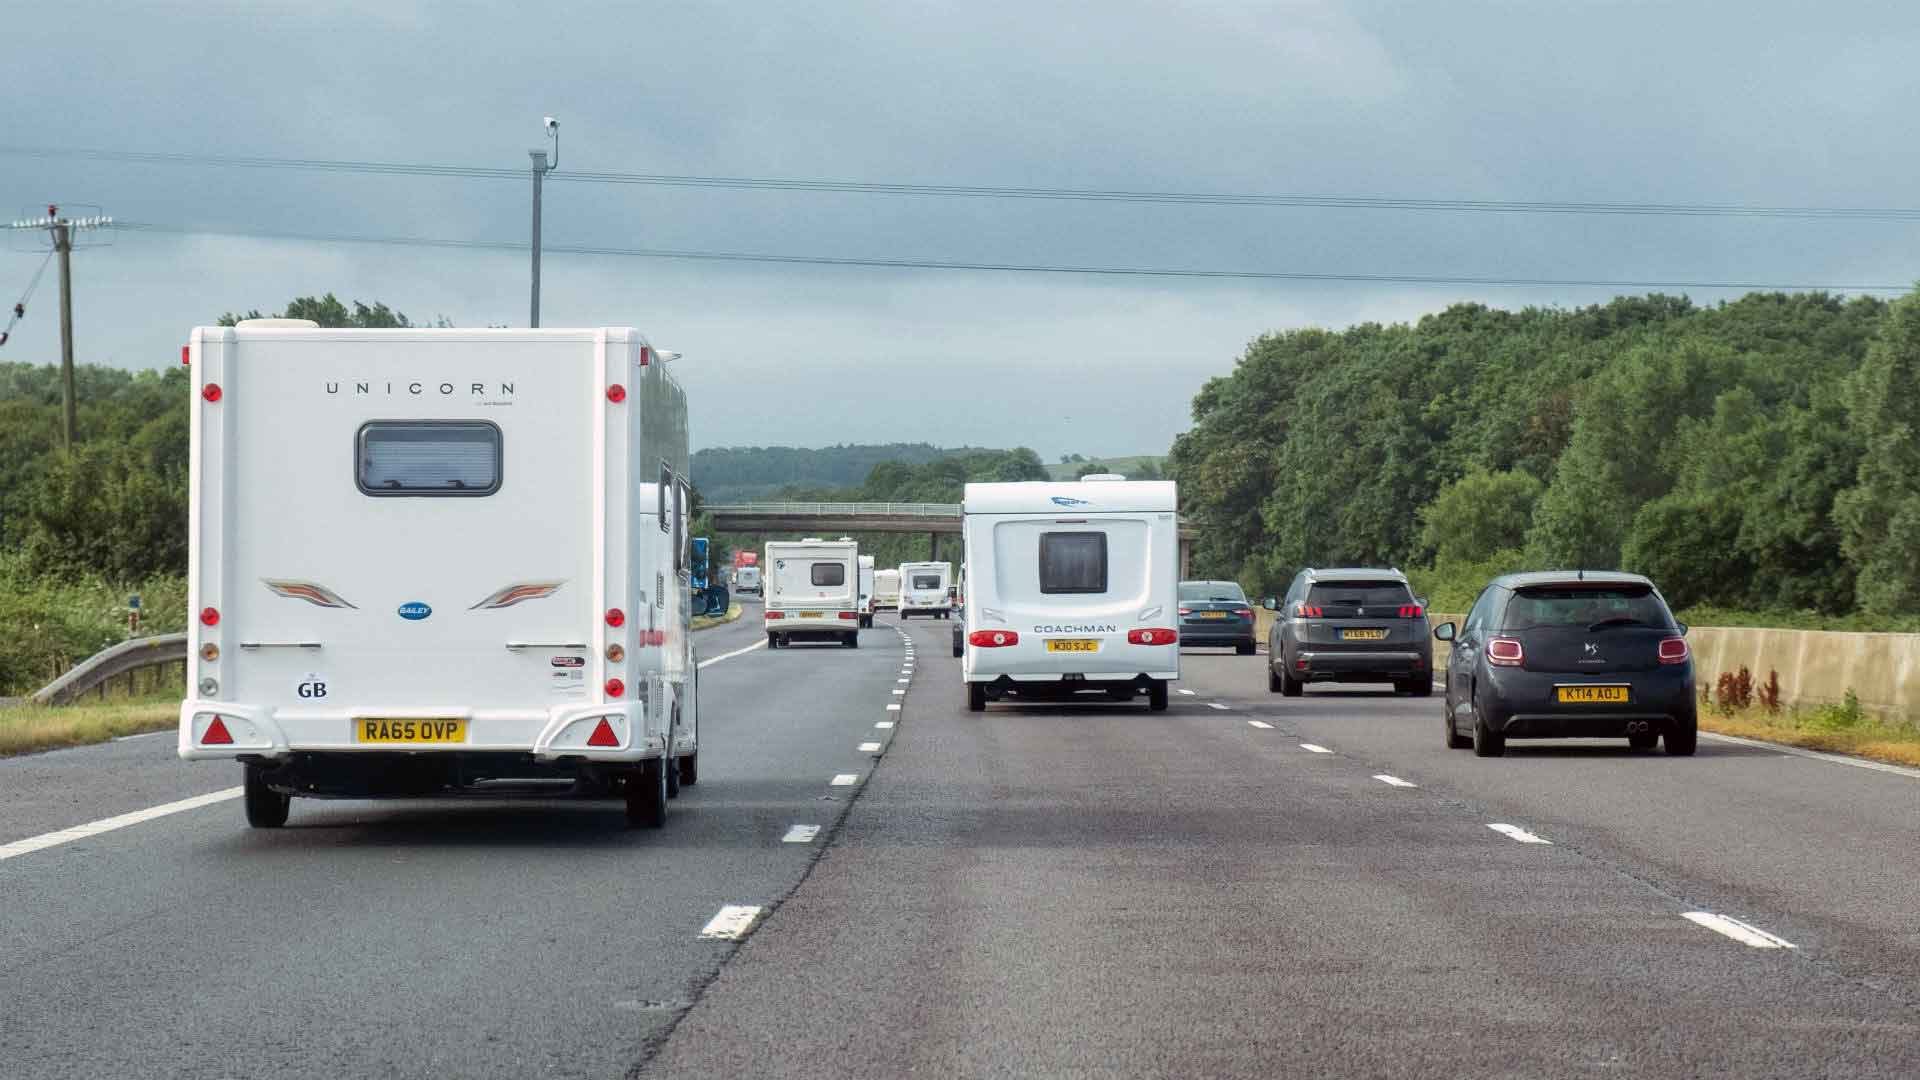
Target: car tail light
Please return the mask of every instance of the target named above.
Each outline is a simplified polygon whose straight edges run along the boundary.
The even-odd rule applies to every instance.
[[[1398,610],[1398,617],[1403,619],[1412,618],[1418,618],[1423,616],[1425,610],[1419,605],[1403,605]]]
[[[606,680],[604,687],[606,696],[614,698],[623,697],[626,689],[625,683],[617,677]]]
[[[784,618],[784,612],[776,610],[769,610],[764,613],[765,620],[778,620]]]
[[[1239,608],[1234,610],[1234,614],[1242,618],[1249,619],[1253,618],[1253,611],[1249,608]]]
[[[1130,644],[1154,646],[1175,644],[1178,640],[1178,634],[1175,630],[1160,628],[1146,628],[1129,631],[1126,639]]]
[[[1690,658],[1690,649],[1685,639],[1680,637],[1672,637],[1661,640],[1658,649],[1658,658],[1660,663],[1666,665],[1674,665],[1686,663]]]
[[[1487,642],[1487,661],[1494,666],[1519,667],[1524,663],[1524,651],[1521,641],[1509,638],[1493,638]]]
[[[968,636],[968,643],[976,647],[987,648],[1012,646],[1018,644],[1019,636],[1015,630],[983,630],[972,631]]]
[[[608,626],[614,628],[618,628],[623,626],[626,618],[623,611],[617,608],[607,609],[605,616],[605,621]]]
[[[231,745],[234,740],[220,716],[214,716],[201,738],[200,742],[204,745]]]
[[[221,619],[220,612],[215,608],[210,606],[203,609],[199,615],[199,620],[204,626],[211,627],[217,626]]]
[[[837,617],[843,620],[853,620],[858,618],[858,611],[840,611]]]
[[[216,383],[208,383],[203,387],[202,394],[203,399],[210,403],[217,403],[223,398],[222,388]]]
[[[1324,617],[1324,610],[1321,606],[1296,603],[1296,617],[1305,618],[1319,618]]]
[[[603,716],[587,740],[587,745],[591,747],[615,747],[619,745],[618,738],[607,719]]]
[[[1304,657],[1296,659],[1295,666],[1297,671],[1309,671],[1310,664],[1309,660]]]

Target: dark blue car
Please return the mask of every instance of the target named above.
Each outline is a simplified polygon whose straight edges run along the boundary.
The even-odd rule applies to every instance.
[[[1179,584],[1179,632],[1181,646],[1203,646],[1232,647],[1239,655],[1253,655],[1256,650],[1254,612],[1244,592],[1237,583],[1229,581],[1186,581]]]

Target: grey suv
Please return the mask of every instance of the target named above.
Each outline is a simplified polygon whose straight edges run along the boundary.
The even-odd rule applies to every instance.
[[[1268,683],[1270,691],[1297,697],[1308,681],[1392,683],[1398,691],[1426,697],[1433,693],[1432,646],[1424,603],[1414,596],[1405,576],[1394,569],[1345,568],[1302,570],[1283,599],[1265,598],[1262,606],[1277,613],[1269,633]]]

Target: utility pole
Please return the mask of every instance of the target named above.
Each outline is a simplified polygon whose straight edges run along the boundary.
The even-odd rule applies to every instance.
[[[70,219],[60,216],[58,205],[49,205],[43,218],[16,220],[9,225],[10,230],[44,230],[48,232],[53,251],[59,260],[60,313],[63,411],[63,447],[70,452],[77,443],[77,401],[75,383],[72,320],[71,255],[75,233],[112,226],[113,218],[94,216]]]
[[[551,164],[545,150],[529,150],[532,166],[531,283],[530,326],[537,329],[540,325],[541,258],[542,250],[542,203],[543,181],[546,174],[557,168],[558,160],[559,121],[553,117],[544,117],[545,130],[553,145]]]

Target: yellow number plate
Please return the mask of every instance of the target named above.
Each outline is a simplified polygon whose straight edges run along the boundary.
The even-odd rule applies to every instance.
[[[1372,641],[1385,640],[1389,632],[1383,628],[1361,628],[1359,629],[1343,629],[1340,636],[1342,641]]]
[[[354,741],[363,744],[423,745],[445,745],[464,744],[467,740],[467,721],[463,719],[441,718],[358,718],[354,720]]]
[[[801,611],[797,613],[797,617],[808,619],[818,619],[824,617],[824,612],[820,611]]]
[[[1230,612],[1220,611],[1203,611],[1197,614],[1200,619],[1213,620],[1225,619],[1230,616]]]
[[[1623,704],[1629,702],[1629,688],[1625,686],[1563,686],[1555,689],[1558,703],[1575,704]]]
[[[1069,652],[1086,653],[1097,652],[1100,644],[1097,639],[1048,639],[1047,644],[1048,652]]]

